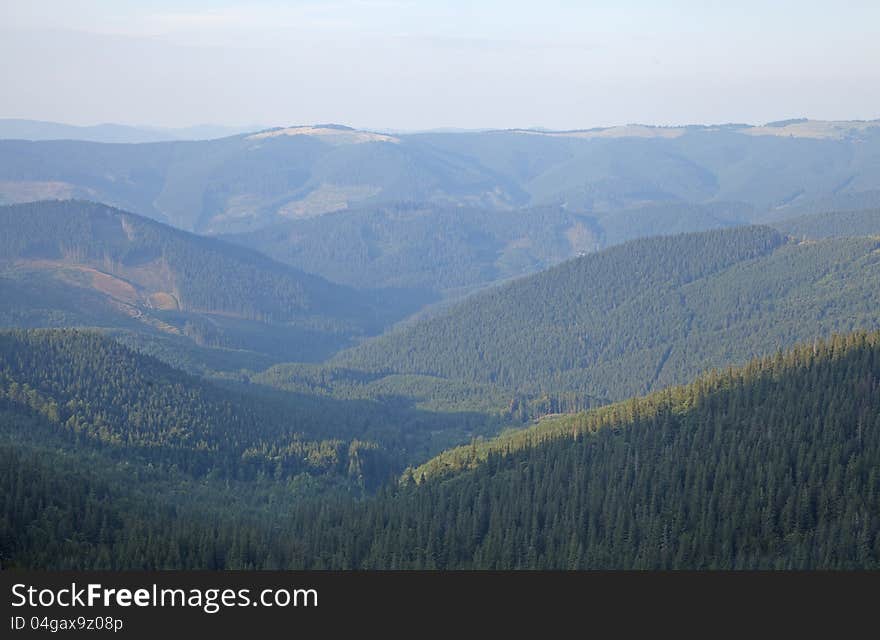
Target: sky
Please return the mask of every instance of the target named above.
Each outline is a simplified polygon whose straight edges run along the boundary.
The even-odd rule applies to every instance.
[[[569,129],[636,123],[665,125],[734,122],[760,123],[794,117],[825,119],[872,119],[880,117],[880,4],[877,0],[824,2],[773,0],[727,2],[671,0],[564,1],[354,0],[301,1],[115,0],[0,0],[0,117],[38,119],[85,125],[107,122],[172,127],[204,124],[279,126],[331,122],[378,130],[538,127]]]

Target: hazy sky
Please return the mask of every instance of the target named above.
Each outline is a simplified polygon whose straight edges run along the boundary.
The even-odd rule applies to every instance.
[[[108,122],[177,126],[199,123],[276,125],[330,121],[380,129],[518,127],[582,128],[632,122],[657,123],[761,122],[799,116],[827,119],[880,118],[880,0],[726,2],[673,0],[563,1],[349,0],[272,2],[266,1],[0,0],[0,116],[53,120],[78,124]]]

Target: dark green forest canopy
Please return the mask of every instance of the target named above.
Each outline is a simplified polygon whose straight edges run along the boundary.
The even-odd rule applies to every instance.
[[[321,428],[305,413],[290,415],[288,407],[277,403],[257,402],[244,395],[218,387],[178,371],[150,357],[139,354],[97,334],[71,330],[0,331],[0,397],[9,409],[42,416],[73,441],[85,447],[116,454],[120,458],[178,467],[197,476],[212,473],[236,477],[251,477],[260,472],[287,475],[308,471],[319,472],[333,470],[345,462],[339,459],[347,450],[347,444],[340,439],[320,439]]]
[[[175,339],[183,347],[226,348],[228,360],[239,350],[243,364],[258,358],[318,360],[364,336],[374,334],[418,308],[425,300],[408,293],[385,291],[357,291],[274,261],[257,252],[214,239],[197,236],[105,205],[79,201],[52,201],[0,207],[0,290],[7,302],[0,311],[0,325],[33,327],[60,326],[93,326],[132,331],[166,340]]]
[[[233,313],[247,318],[285,321],[300,317],[338,316],[353,322],[360,316],[370,317],[367,303],[351,290],[275,262],[256,252],[177,230],[150,220],[100,204],[82,201],[48,201],[0,207],[0,226],[6,231],[0,240],[0,259],[44,259],[107,266],[109,271],[153,267],[167,270],[166,278],[182,309]]]
[[[581,258],[468,299],[446,313],[367,342],[334,358],[335,365],[374,372],[421,374],[481,383],[492,383],[531,394],[570,391],[613,400],[686,381],[709,368],[747,361],[751,357],[836,331],[876,328],[880,323],[880,244],[872,238],[827,240],[814,243],[798,243],[765,226],[741,228],[639,240]]]
[[[49,424],[51,433],[62,434],[67,445],[125,460],[178,469],[194,478],[217,477],[246,480],[262,477],[287,478],[304,474],[325,479],[332,484],[347,484],[356,491],[375,488],[408,466],[478,434],[493,434],[501,418],[466,412],[430,412],[417,409],[410,404],[353,399],[344,400],[310,394],[281,392],[255,385],[222,385],[183,373],[154,358],[143,355],[97,333],[69,330],[0,331],[0,398],[10,415],[37,416]]]
[[[2,237],[3,324],[17,324],[25,313],[43,313],[56,325],[95,324],[120,335],[129,347],[95,333],[69,330],[0,332],[0,458],[4,513],[0,519],[0,564],[50,568],[877,568],[880,555],[878,334],[857,333],[813,343],[815,337],[880,325],[880,246],[874,210],[808,216],[780,223],[634,241],[493,290],[320,364],[290,363],[207,382],[160,361],[193,363],[219,325],[229,348],[232,324],[264,345],[246,356],[256,370],[271,364],[294,326],[313,332],[295,338],[307,343],[329,334],[346,341],[380,330],[396,313],[377,295],[365,295],[280,264],[247,249],[188,234],[102,205],[61,202],[0,208],[0,222],[17,233]],[[170,288],[182,308],[171,312],[141,307],[169,324],[186,317],[189,335],[139,332],[137,319],[112,315],[104,292],[57,278],[53,271],[20,273],[21,264],[84,265],[132,285],[143,296]],[[658,389],[653,395],[574,415],[545,417],[526,429],[495,433],[537,415],[578,409]],[[708,368],[728,365],[805,340],[808,345],[677,387]],[[235,371],[245,361],[230,348],[211,353],[217,367]]]
[[[357,287],[410,287],[443,292],[450,295],[513,277],[535,272],[579,254],[593,251],[603,245],[603,233],[592,216],[556,207],[503,210],[482,209],[450,204],[402,202],[336,212],[306,219],[289,221],[250,233],[228,236],[223,238],[257,249],[279,261],[320,274],[333,281]]]
[[[259,250],[277,260],[319,274],[331,280],[356,287],[375,286],[412,287],[442,292],[447,298],[455,298],[485,286],[546,269],[568,259],[641,237],[744,225],[756,215],[754,208],[740,203],[693,204],[682,202],[648,205],[611,212],[595,212],[563,206],[550,206],[496,210],[441,203],[402,202],[344,210],[306,219],[286,221],[251,233],[221,236],[225,239]]]
[[[880,563],[880,369],[880,334],[857,333],[814,343],[756,361],[741,369],[711,374],[694,383],[535,428],[528,438],[501,439],[472,470],[428,480],[417,488],[404,487],[364,506],[325,517],[320,539],[303,521],[296,534],[318,558],[317,567],[346,562],[354,567],[503,568],[870,568]],[[359,531],[357,540],[346,531]]]
[[[38,455],[28,446],[0,446],[3,489],[5,514],[0,521],[0,552],[5,565],[94,568],[491,568],[878,568],[880,554],[880,334],[857,333],[806,344],[791,351],[753,361],[743,368],[708,374],[692,384],[582,414],[540,424],[524,437],[516,434],[453,455],[443,469],[417,485],[406,481],[360,503],[336,494],[289,505],[284,512],[258,510],[246,516],[235,507],[208,500],[190,504],[114,482],[118,471],[95,464],[85,465],[59,451]],[[237,491],[252,502],[269,505],[280,496],[265,486],[258,491],[206,485],[207,492]],[[143,488],[162,486],[149,472],[137,472]]]

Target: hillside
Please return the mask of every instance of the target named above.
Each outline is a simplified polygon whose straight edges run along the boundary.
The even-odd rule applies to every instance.
[[[0,239],[0,284],[6,303],[0,314],[0,324],[7,326],[97,326],[165,336],[195,345],[258,352],[289,360],[308,360],[323,357],[359,337],[380,332],[383,327],[413,310],[418,301],[398,303],[398,296],[383,292],[361,293],[275,262],[256,252],[183,232],[130,213],[97,204],[78,201],[54,201],[0,207],[0,225],[6,231]]]
[[[226,240],[251,247],[281,262],[316,273],[331,280],[356,287],[373,286],[412,287],[455,297],[490,284],[540,271],[574,257],[644,236],[744,225],[755,213],[750,206],[734,204],[658,204],[593,215],[559,206],[498,210],[425,203],[396,203],[349,210],[274,225],[250,233],[221,236]]]
[[[253,385],[220,384],[189,375],[94,332],[64,329],[0,331],[0,494],[7,496],[0,508],[0,562],[1,566],[117,568],[180,567],[268,567],[274,564],[264,545],[267,538],[282,548],[276,527],[257,530],[253,521],[282,517],[304,500],[359,496],[393,479],[406,467],[474,435],[474,427],[486,427],[486,416],[421,411],[399,404],[364,401],[341,401],[309,394],[279,392]],[[206,532],[215,542],[205,547]]]
[[[0,482],[7,500],[0,521],[0,558],[6,566],[98,568],[526,569],[874,569],[880,566],[880,479],[880,334],[858,333],[815,342],[755,361],[742,368],[706,375],[692,384],[574,416],[546,420],[530,429],[449,452],[418,471],[421,483],[411,483],[412,476],[365,501],[336,496],[290,502],[288,484],[181,484],[174,472],[160,477],[147,468],[108,466],[103,459],[8,444],[9,431],[0,432]],[[39,430],[40,415],[29,422],[26,434]],[[138,483],[119,481],[122,473],[137,475]]]
[[[880,207],[866,210],[829,212],[802,216],[784,220],[773,224],[775,228],[795,238],[818,239],[822,238],[851,237],[880,236]]]
[[[0,330],[0,398],[13,418],[3,424],[5,432],[16,432],[15,423],[21,418],[37,416],[49,421],[48,431],[35,439],[39,445],[62,436],[68,439],[58,446],[96,450],[128,462],[146,462],[198,476],[207,475],[250,479],[267,473],[289,478],[304,474],[342,480],[354,479],[371,489],[409,466],[472,438],[497,433],[502,417],[452,406],[417,407],[411,398],[396,398],[369,375],[361,379],[374,393],[335,397],[308,386],[279,390],[260,385],[191,375],[96,332],[71,329]]]
[[[141,144],[103,144],[80,141],[0,140],[0,202],[12,203],[51,198],[84,198],[100,201],[192,231],[215,233],[239,233],[335,211],[404,201],[500,210],[524,207],[558,206],[595,216],[653,205],[714,205],[728,203],[762,212],[782,212],[781,218],[806,212],[813,202],[831,202],[822,210],[876,207],[880,178],[880,127],[877,122],[824,122],[806,121],[763,126],[621,127],[601,130],[557,132],[519,130],[454,133],[386,134],[333,125],[296,126],[205,141],[176,141]],[[649,235],[650,224],[646,230],[626,229],[622,237]],[[706,227],[682,227],[685,232]]]
[[[357,202],[411,200],[426,200],[502,204],[520,200],[516,186],[470,162],[415,142],[330,126],[292,128],[204,141],[179,141],[144,144],[103,144],[74,141],[42,141],[0,140],[0,204],[52,198],[83,198],[104,202],[193,232],[238,232],[259,228],[271,223],[343,209]]]
[[[807,122],[774,127],[725,126],[661,127],[622,127],[602,130],[559,132],[516,131],[452,134],[420,134],[417,138],[440,149],[472,158],[495,173],[515,179],[532,205],[563,203],[573,209],[596,213],[627,209],[653,203],[685,203],[738,202],[764,210],[806,204],[812,200],[878,189],[880,182],[876,161],[880,143],[880,123],[874,121],[855,124]]]
[[[637,208],[603,213],[596,217],[595,224],[601,231],[601,241],[600,248],[605,248],[643,237],[702,231],[725,228],[747,224],[757,215],[754,207],[741,203],[724,203],[694,204],[677,202],[645,205]]]
[[[880,566],[880,523],[875,515],[880,507],[880,334],[859,333],[812,344],[756,361],[743,368],[705,377],[690,385],[534,428],[529,441],[516,437],[470,448],[482,461],[450,478],[430,478],[417,488],[406,487],[365,505],[320,508],[302,519],[295,533],[310,566],[338,565],[364,568],[601,569],[738,569],[875,568]]]
[[[0,204],[54,198],[78,198],[102,202],[189,231],[211,235],[251,248],[291,266],[355,288],[404,287],[423,305],[441,299],[448,302],[509,279],[534,273],[585,253],[652,235],[690,232],[777,221],[807,214],[874,208],[880,204],[880,127],[878,122],[822,122],[797,120],[758,127],[739,125],[675,127],[628,126],[584,131],[499,131],[392,134],[333,125],[294,126],[200,141],[169,141],[140,144],[103,144],[73,140],[0,140]],[[284,340],[275,338],[259,350],[277,350]]]
[[[345,473],[349,457],[363,447],[362,456],[377,455],[375,443],[349,442],[336,438],[303,407],[296,409],[288,404],[252,398],[238,392],[224,389],[178,371],[150,357],[141,355],[97,334],[70,330],[0,331],[0,402],[6,414],[4,432],[16,433],[19,421],[42,417],[50,424],[43,438],[51,443],[61,438],[67,448],[101,451],[122,461],[150,463],[179,470],[198,477],[210,474],[233,478],[253,478],[262,473],[275,473],[282,477],[303,474]],[[352,437],[341,430],[336,435]]]
[[[579,254],[594,251],[603,240],[593,218],[555,207],[517,210],[489,210],[441,204],[397,203],[333,213],[307,219],[287,222],[250,233],[222,238],[254,248],[279,261],[320,274],[333,281],[357,287],[377,286],[418,288],[438,292],[447,292],[481,286],[496,281],[537,271]]]
[[[764,226],[639,240],[577,259],[466,300],[445,313],[375,339],[335,356],[336,365],[386,374],[420,374],[503,386],[532,394],[572,391],[612,401],[688,380],[708,368],[744,362],[753,356],[837,331],[880,326],[880,246],[875,238],[843,239],[799,244]]]
[[[776,222],[782,222],[799,217],[822,214],[833,212],[853,212],[880,208],[880,189],[872,189],[858,192],[838,191],[830,195],[808,201],[777,207],[756,216],[755,222],[770,224]]]

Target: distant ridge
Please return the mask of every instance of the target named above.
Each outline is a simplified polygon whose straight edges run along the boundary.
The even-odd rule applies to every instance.
[[[880,121],[824,121],[795,119],[757,126],[731,124],[668,126],[638,124],[569,131],[550,131],[521,129],[466,132],[389,133],[334,123],[253,129],[238,135],[185,143],[176,140],[146,144],[99,144],[68,139],[83,134],[74,128],[37,134],[67,140],[30,140],[18,129],[17,139],[0,139],[0,204],[72,197],[104,202],[195,232],[210,234],[244,233],[263,229],[282,222],[406,201],[461,208],[499,211],[554,206],[596,218],[657,205],[710,206],[726,203],[753,208],[756,213],[798,208],[815,201],[880,189]],[[846,205],[847,209],[862,208],[869,205]],[[640,235],[624,229],[624,236]],[[145,133],[153,141],[157,132]]]
[[[0,139],[16,139],[37,141],[58,140],[74,140],[88,142],[136,144],[183,140],[208,140],[258,130],[259,126],[237,127],[217,125],[196,125],[180,128],[144,127],[109,123],[104,123],[88,126],[82,126],[46,121],[22,119],[0,119]]]
[[[635,123],[605,127],[598,127],[583,129],[556,130],[544,128],[512,128],[504,131],[539,135],[584,138],[612,138],[645,137],[668,138],[677,137],[691,131],[736,131],[750,135],[762,135],[789,136],[799,138],[834,139],[856,134],[870,128],[880,127],[880,119],[872,120],[833,121],[813,120],[806,118],[793,118],[759,125],[732,123],[710,125],[698,124],[674,125],[659,125]]]

